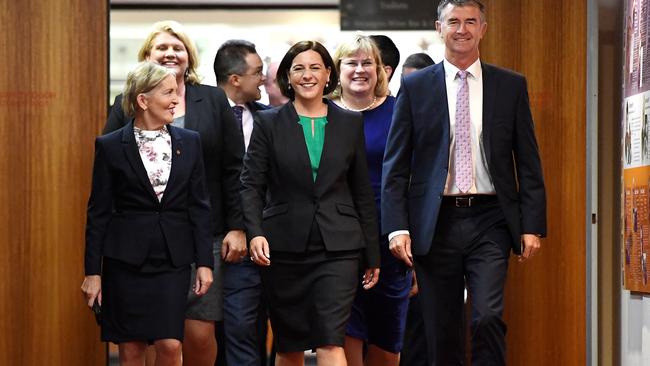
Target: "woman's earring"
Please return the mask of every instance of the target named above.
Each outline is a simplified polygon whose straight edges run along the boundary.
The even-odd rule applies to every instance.
[[[330,81],[326,82],[326,88],[330,87],[329,86],[329,82]]]
[[[288,88],[289,90],[292,89],[292,88],[291,84],[288,84]]]

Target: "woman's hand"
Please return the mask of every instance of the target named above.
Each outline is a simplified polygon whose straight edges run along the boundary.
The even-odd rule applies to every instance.
[[[418,294],[419,290],[418,284],[417,282],[416,273],[414,269],[412,272],[412,285],[408,295],[409,299],[410,298]]]
[[[271,263],[270,258],[270,254],[268,242],[264,236],[256,236],[251,240],[250,245],[251,260],[258,265],[263,266],[269,266]]]
[[[86,298],[88,307],[92,308],[96,298],[100,306],[102,302],[101,285],[101,275],[90,275],[85,277],[81,286],[81,290]]]
[[[379,279],[380,268],[368,268],[366,270],[362,280],[362,284],[364,289],[367,290],[375,286]]]
[[[201,266],[197,268],[195,283],[193,287],[194,293],[199,296],[206,294],[213,281],[213,277],[212,268]]]

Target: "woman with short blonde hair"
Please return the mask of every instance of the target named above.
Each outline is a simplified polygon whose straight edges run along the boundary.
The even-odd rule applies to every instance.
[[[88,306],[94,309],[101,305],[101,340],[119,344],[120,366],[144,364],[146,344],[154,344],[157,365],[180,365],[187,294],[191,282],[195,296],[203,296],[211,285],[213,264],[209,198],[206,188],[199,133],[170,126],[178,103],[177,87],[174,71],[150,62],[143,62],[128,74],[124,92],[124,107],[132,117],[124,127],[96,139],[91,195],[88,201],[86,232],[85,275],[82,287]],[[196,279],[191,280],[191,266],[194,262],[197,269]]]
[[[220,276],[222,263],[221,252],[240,261],[246,254],[246,245],[238,193],[239,177],[244,149],[244,143],[239,127],[224,91],[219,88],[202,84],[196,70],[199,64],[197,48],[179,22],[165,20],[154,24],[144,41],[137,59],[154,62],[173,72],[177,86],[178,100],[172,125],[200,132],[208,188],[213,212],[212,216],[213,252],[215,263],[214,277]],[[183,359],[184,365],[214,365],[217,353],[217,343],[215,337],[216,321],[223,321],[223,281],[217,280],[205,296],[197,297],[188,290]],[[122,102],[123,96],[119,94],[116,98],[105,125],[103,133],[108,133],[122,127],[129,121],[128,114],[130,107]]]
[[[363,343],[368,342],[368,352],[365,358],[365,365],[398,366],[408,306],[408,295],[411,283],[410,269],[392,255],[385,236],[380,236],[381,264],[381,277],[376,286],[367,291],[357,291],[346,329],[345,350],[348,366],[364,366]],[[337,104],[346,109],[363,113],[363,118],[366,153],[369,173],[374,195],[377,213],[380,213],[381,183],[383,157],[396,98],[388,95],[388,80],[378,48],[369,36],[357,34],[351,40],[339,44],[335,52],[334,61],[339,72],[340,84],[333,95]]]

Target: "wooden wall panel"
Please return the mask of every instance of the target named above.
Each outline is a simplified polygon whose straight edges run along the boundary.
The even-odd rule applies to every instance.
[[[106,0],[22,0],[0,2],[0,107],[0,254],[0,365],[101,365],[105,358],[103,344],[99,342],[98,328],[84,303],[79,289],[83,275],[83,260],[85,209],[89,190],[94,138],[98,133],[106,115],[107,52],[107,34],[108,6]]]
[[[511,261],[506,296],[506,320],[508,324],[508,364],[516,366],[584,365],[586,361],[586,231],[585,227],[586,167],[586,1],[524,0],[484,0],[488,10],[488,31],[481,45],[481,57],[483,61],[513,69],[527,76],[531,104],[541,153],[548,198],[548,238],[544,240],[542,252],[531,261],[521,264],[515,258]]]

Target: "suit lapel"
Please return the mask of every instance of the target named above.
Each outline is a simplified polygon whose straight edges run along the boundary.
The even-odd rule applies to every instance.
[[[184,154],[183,143],[182,139],[177,129],[169,124],[167,127],[170,134],[172,143],[171,148],[172,161],[170,173],[163,197],[160,204],[164,204],[168,196],[173,193],[173,189],[175,188],[175,184],[182,172],[182,170],[185,166],[185,158],[187,154]]]
[[[131,166],[139,180],[140,180],[144,187],[150,194],[153,199],[157,202],[158,200],[151,184],[145,168],[140,156],[133,129],[133,119],[123,128],[122,137],[122,144],[127,160]]]
[[[278,120],[283,121],[288,124],[286,129],[289,136],[289,141],[293,144],[288,148],[295,152],[298,163],[297,173],[301,181],[306,181],[309,187],[313,187],[314,182],[311,169],[311,164],[304,135],[303,129],[299,122],[299,118],[294,108],[293,103],[289,102],[279,111]]]
[[[482,126],[482,137],[483,145],[486,156],[486,161],[490,164],[490,156],[491,148],[490,139],[492,131],[495,100],[497,83],[494,77],[491,66],[486,64],[482,64],[483,89]]]
[[[431,111],[439,111],[434,117],[434,121],[439,120],[442,127],[443,139],[447,144],[446,151],[448,156],[450,139],[450,117],[448,105],[447,89],[446,85],[444,64],[441,62],[432,68],[431,81],[433,86],[432,90],[433,98],[424,98],[424,100],[432,104],[426,108]],[[446,161],[450,158],[447,156]]]
[[[196,115],[196,111],[200,110],[203,97],[198,93],[194,86],[190,84],[186,84],[186,91],[185,100],[186,104],[185,109],[185,114],[184,127],[191,130],[198,131],[198,120]]]

